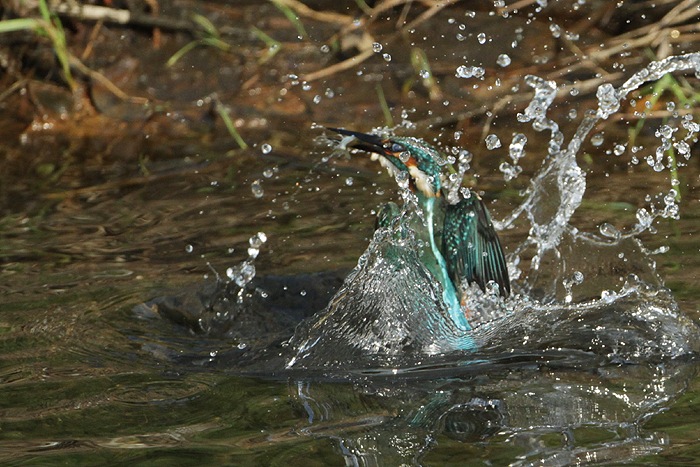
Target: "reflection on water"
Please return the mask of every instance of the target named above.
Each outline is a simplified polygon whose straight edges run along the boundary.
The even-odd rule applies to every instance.
[[[371,376],[353,392],[354,398],[349,401],[332,385],[299,383],[295,389],[296,400],[308,416],[307,434],[336,439],[349,464],[371,465],[385,463],[393,465],[440,462],[451,458],[455,464],[476,454],[479,443],[488,441],[504,451],[488,456],[493,462],[529,465],[530,461],[566,465],[580,460],[619,461],[660,450],[667,442],[665,435],[641,430],[642,421],[662,408],[668,397],[683,388],[689,376],[687,364],[609,366],[584,354],[554,352],[550,354],[533,352],[529,355],[493,357],[491,362],[460,367],[449,364]],[[349,425],[338,420],[351,420]]]

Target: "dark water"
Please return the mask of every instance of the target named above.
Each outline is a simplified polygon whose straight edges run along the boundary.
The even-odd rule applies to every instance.
[[[263,230],[269,238],[255,263],[259,276],[296,277],[289,287],[317,284],[319,272],[332,290],[362,252],[371,236],[374,207],[391,193],[393,181],[366,169],[337,168],[340,174],[312,171],[314,190],[296,189],[295,182],[308,176],[310,167],[268,160],[253,152],[236,156],[249,162],[245,171],[237,169],[238,161],[223,159],[139,186],[76,197],[30,217],[17,212],[4,218],[0,385],[2,461],[15,464],[124,463],[280,465],[399,464],[449,465],[545,462],[548,466],[591,461],[616,462],[634,459],[636,463],[696,462],[698,370],[692,356],[643,358],[626,363],[584,350],[560,352],[551,345],[533,345],[530,352],[490,351],[487,360],[470,364],[463,359],[435,358],[410,368],[342,371],[342,367],[285,373],[278,367],[247,368],[248,375],[240,375],[235,360],[240,342],[252,342],[233,333],[193,334],[194,326],[133,311],[150,298],[182,295],[193,298],[212,274],[206,262],[221,272],[245,259],[249,236]],[[668,245],[670,252],[653,257],[685,316],[698,320],[698,169],[691,166],[684,171],[687,182],[679,221],[662,221],[648,243]],[[651,182],[666,183],[660,175],[618,173],[608,177],[590,177],[588,193],[593,194],[578,216],[579,226],[589,228],[618,216],[609,199],[642,200]],[[254,199],[248,182],[270,166],[279,166],[279,174],[263,182],[264,198]],[[308,306],[288,305],[308,314],[326,303],[309,288]],[[219,182],[227,167],[234,167],[237,184]],[[513,246],[520,233],[504,232],[504,244]],[[504,195],[493,209],[497,212],[513,202]],[[485,174],[481,180],[486,186],[497,176]],[[354,184],[345,184],[346,173],[353,175]]]
[[[0,461],[9,465],[444,465],[697,464],[700,460],[699,397],[697,322],[700,318],[700,168],[696,151],[679,172],[679,219],[656,219],[654,231],[640,233],[643,247],[633,241],[610,247],[582,240],[608,223],[622,230],[635,224],[637,210],[670,188],[669,172],[630,162],[630,151],[619,157],[612,154],[616,143],[627,143],[628,124],[608,120],[595,128],[605,142],[585,145],[577,161],[588,178],[583,201],[568,224],[577,230],[562,241],[560,255],[543,256],[540,272],[530,270],[534,245],[519,250],[530,230],[523,221],[500,233],[507,254],[523,256],[514,284],[522,300],[475,331],[481,348],[473,353],[372,355],[344,353],[343,342],[331,340],[312,358],[290,366],[291,357],[303,355],[291,339],[297,323],[323,310],[372,240],[376,208],[388,199],[397,199],[395,183],[367,160],[336,158],[322,162],[331,152],[307,116],[290,122],[276,115],[282,137],[269,139],[271,147],[228,152],[205,139],[165,138],[145,144],[143,159],[118,159],[129,134],[96,158],[88,143],[41,130],[8,140],[0,230]],[[523,188],[545,162],[547,136],[501,117],[494,128],[506,146],[515,131],[527,133],[529,142],[521,176],[506,184],[498,167],[508,154],[486,151],[477,131],[456,140],[452,126],[437,136],[444,144],[464,146],[476,153],[469,174],[497,220],[506,218],[523,200]],[[237,305],[238,289],[232,285],[217,287],[215,278],[235,274],[249,255],[249,239],[260,231],[268,238],[253,262],[257,273]],[[556,118],[569,138],[584,110],[595,105],[570,96],[556,105]],[[336,99],[357,115],[375,97],[374,82],[362,82],[364,93],[338,92]],[[70,154],[64,170],[34,164],[62,151]],[[325,93],[325,119],[336,125],[348,122]],[[652,153],[659,140],[648,129],[636,142]],[[584,272],[583,284],[563,285],[573,270]],[[620,271],[636,273],[640,282],[620,283]],[[599,297],[605,289],[618,293],[606,302]],[[540,205],[542,217],[560,201]],[[430,116],[432,110],[420,107],[415,115]],[[435,133],[415,128],[426,138]]]

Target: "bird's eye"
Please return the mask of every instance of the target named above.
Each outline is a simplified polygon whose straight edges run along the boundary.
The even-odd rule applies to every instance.
[[[398,143],[392,143],[390,147],[390,151],[394,153],[397,153],[405,151],[405,147],[402,145]]]

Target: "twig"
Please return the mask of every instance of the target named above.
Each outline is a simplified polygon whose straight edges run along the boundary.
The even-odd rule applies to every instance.
[[[87,44],[81,56],[81,60],[86,60],[92,53],[93,49],[93,45],[95,42],[104,22],[103,20],[98,20],[92,30]]]
[[[122,100],[139,104],[145,105],[149,103],[147,98],[131,96],[125,93],[104,75],[96,71],[89,68],[76,57],[70,55],[70,65],[101,84],[110,92],[118,98]]]
[[[312,9],[298,0],[274,0],[278,3],[284,5],[293,10],[300,16],[302,16],[322,22],[331,23],[346,24],[352,22],[353,18],[347,15],[329,12],[320,12]]]
[[[373,50],[368,49],[352,57],[317,71],[307,74],[302,77],[303,80],[309,82],[317,80],[351,68],[365,61],[374,54]]]
[[[85,21],[97,21],[102,20],[107,23],[150,28],[159,28],[171,31],[181,31],[194,33],[200,30],[199,26],[193,22],[185,20],[181,20],[164,16],[153,16],[137,13],[133,13],[127,10],[123,10],[93,5],[78,5],[66,3],[61,3],[56,7],[55,12],[59,15]],[[248,35],[249,31],[241,28],[229,27],[225,28],[228,35]]]
[[[524,7],[526,7],[536,3],[537,0],[521,0],[512,4],[497,10],[499,14],[503,15],[505,13],[510,13],[514,11],[519,10]]]
[[[460,0],[448,0],[444,1],[440,1],[434,2],[433,6],[424,12],[411,22],[405,26],[402,30],[408,30],[412,29],[416,27],[447,7],[458,2]]]
[[[0,94],[0,102],[4,101],[9,96],[16,91],[25,86],[28,81],[27,79],[20,79],[14,83],[8,88],[1,93]]]

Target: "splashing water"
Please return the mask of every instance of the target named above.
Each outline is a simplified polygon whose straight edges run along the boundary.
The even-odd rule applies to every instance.
[[[590,131],[599,120],[606,119],[620,108],[620,102],[632,91],[651,81],[657,80],[667,74],[682,70],[700,70],[700,54],[687,54],[652,63],[646,68],[635,74],[618,89],[607,83],[598,88],[597,95],[599,106],[595,113],[586,116],[566,148],[562,149],[564,137],[555,122],[547,118],[546,112],[555,97],[556,84],[533,77],[526,77],[526,82],[535,88],[535,97],[519,120],[523,122],[532,121],[536,130],[549,130],[551,134],[548,151],[549,163],[531,180],[524,203],[500,224],[501,229],[510,227],[518,217],[525,213],[531,226],[528,238],[517,250],[522,251],[530,245],[536,245],[536,253],[532,260],[532,270],[537,271],[547,254],[561,258],[561,252],[557,249],[564,240],[594,245],[600,241],[580,234],[569,223],[573,214],[580,205],[586,188],[585,174],[577,164],[576,156]],[[649,229],[656,217],[670,217],[678,211],[672,207],[664,210],[653,208],[651,213],[643,208],[637,212],[638,223],[630,232],[619,237],[629,239]],[[530,290],[547,285],[538,282],[536,274],[531,274],[526,287]],[[545,297],[552,297],[554,284],[549,284]],[[696,132],[689,131],[688,138],[693,138]],[[513,262],[518,262],[517,251]]]
[[[282,346],[275,368],[299,369],[406,368],[451,354],[461,365],[489,361],[497,354],[564,349],[587,352],[615,361],[673,357],[698,350],[698,329],[682,313],[656,273],[655,262],[637,236],[652,229],[657,218],[678,218],[677,185],[646,200],[651,204],[636,211],[636,225],[622,230],[604,222],[596,233],[582,232],[570,223],[586,192],[586,174],[577,163],[577,154],[595,124],[617,112],[625,96],[646,83],[681,70],[700,70],[700,54],[687,54],[652,63],[617,88],[606,84],[597,89],[598,109],[588,112],[567,145],[557,123],[546,115],[557,94],[557,83],[528,75],[524,81],[534,89],[534,97],[517,121],[531,124],[536,131],[550,133],[543,167],[534,175],[518,208],[494,225],[502,231],[524,223],[529,233],[525,240],[511,249],[507,260],[514,293],[506,300],[500,297],[496,286],[488,285],[485,293],[473,286],[465,305],[471,312],[471,330],[456,325],[442,298],[443,290],[420,259],[423,250],[430,248],[426,217],[402,174],[395,174],[404,207],[389,203],[379,212],[380,225],[355,268],[338,289],[340,278],[328,276],[265,279],[256,277],[255,260],[267,237],[262,232],[250,238],[247,259],[227,270],[227,281],[217,280],[212,292],[198,302],[196,312],[181,311],[179,304],[161,300],[157,304],[181,322],[194,322],[194,332],[232,337],[251,349],[258,338],[262,350],[275,341]],[[683,132],[667,123],[656,131],[661,155],[672,146],[686,159],[700,128],[690,114],[679,119]],[[449,201],[454,203],[469,193],[460,185],[473,156],[463,148],[452,148],[436,163],[457,166],[442,182]],[[508,147],[510,160],[499,167],[507,180],[521,174],[520,160],[526,156],[527,136],[515,132]],[[252,356],[246,363],[261,363]],[[290,296],[300,302],[291,307]],[[227,364],[244,366],[237,360]]]
[[[524,81],[536,91],[532,100],[517,121],[531,124],[536,131],[549,131],[548,152],[541,170],[533,177],[520,206],[495,225],[506,230],[523,218],[530,225],[528,238],[509,255],[509,268],[517,293],[506,301],[498,297],[498,290],[473,291],[466,306],[475,312],[476,330],[464,332],[452,326],[441,298],[441,288],[421,264],[419,253],[426,239],[416,238],[416,222],[423,222],[420,211],[403,189],[404,208],[389,226],[377,230],[368,248],[327,309],[299,327],[290,343],[293,351],[286,368],[410,365],[420,358],[478,347],[474,362],[485,352],[562,348],[591,352],[622,361],[660,357],[673,357],[697,350],[698,333],[694,324],[680,313],[674,300],[657,275],[654,262],[636,236],[652,227],[655,218],[679,215],[673,188],[649,208],[637,211],[637,224],[625,233],[607,224],[601,225],[601,236],[581,232],[569,223],[586,192],[586,176],[575,157],[595,124],[618,111],[622,100],[634,90],[669,73],[690,70],[700,74],[700,54],[688,54],[654,62],[616,88],[609,84],[598,87],[598,109],[588,112],[567,146],[557,123],[546,115],[557,94],[557,83],[528,75]],[[688,134],[683,140],[673,139],[674,131],[663,128],[658,132],[662,143],[657,153],[663,154],[672,144],[683,149],[695,136],[699,126],[687,115],[682,124]],[[510,146],[511,163],[501,168],[508,180],[520,174],[519,159],[525,155],[526,137],[516,133]],[[460,177],[448,184],[449,197],[459,196]],[[534,251],[529,261],[529,271],[524,270],[528,251]]]

